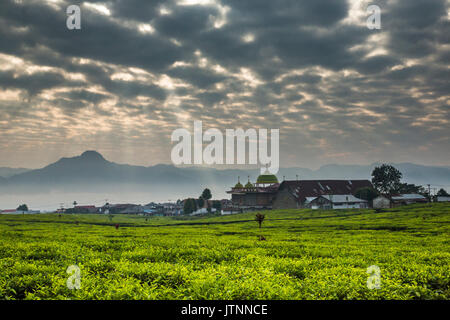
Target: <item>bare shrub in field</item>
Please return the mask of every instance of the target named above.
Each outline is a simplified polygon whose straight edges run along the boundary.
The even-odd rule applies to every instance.
[[[257,221],[258,222],[259,230],[261,230],[263,221],[264,221],[265,217],[265,215],[260,213],[257,213],[255,217],[255,221]],[[262,241],[267,239],[262,235],[259,235],[259,240]]]

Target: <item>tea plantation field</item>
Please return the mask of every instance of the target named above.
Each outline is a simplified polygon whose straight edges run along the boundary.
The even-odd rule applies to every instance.
[[[341,210],[329,211],[295,210],[268,211],[260,232],[254,213],[196,218],[147,218],[140,216],[115,216],[112,221],[105,215],[64,215],[50,214],[28,215],[0,215],[0,299],[450,299],[450,204],[408,206],[377,213],[372,210]],[[369,289],[367,268],[372,265],[379,266],[380,289]],[[76,276],[66,273],[70,265],[75,265],[80,269],[79,288],[69,289],[67,285]],[[258,241],[260,233],[265,237],[265,241]],[[121,224],[117,230],[114,224]]]

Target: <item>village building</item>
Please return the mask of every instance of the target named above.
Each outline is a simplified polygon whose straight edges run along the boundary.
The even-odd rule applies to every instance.
[[[437,196],[436,198],[436,202],[450,202],[450,196]]]
[[[158,206],[158,205],[154,203],[150,203],[143,206],[143,214],[146,215],[162,216],[163,214],[162,210],[162,206]]]
[[[257,180],[253,185],[249,179],[245,186],[240,183],[240,179],[238,177],[238,183],[226,193],[231,194],[231,199],[232,207],[226,208],[226,212],[233,211],[233,209],[239,210],[241,212],[245,211],[264,210],[272,209],[273,200],[277,192],[279,185],[278,178],[274,175],[266,172],[257,178]]]
[[[0,214],[37,214],[41,213],[40,210],[33,210],[23,211],[19,211],[16,209],[7,209],[3,210],[0,210]]]
[[[208,209],[209,208],[204,207],[200,208],[190,214],[191,216],[207,214],[208,212],[209,214]],[[212,213],[216,213],[217,211],[217,209],[215,208],[210,208],[210,212]]]
[[[229,199],[222,199],[221,202],[221,208],[222,206],[221,214],[224,215],[232,214],[236,213],[240,213],[243,211],[238,208],[239,207],[233,206],[233,205],[232,201]]]
[[[95,207],[97,206],[91,205],[86,205],[82,206],[75,206],[73,209],[74,212],[77,213],[97,213],[99,209],[99,208]]]
[[[99,209],[100,213],[109,214],[142,214],[144,211],[143,206],[134,204],[108,204]]]
[[[155,216],[174,216],[183,214],[183,203],[184,202],[180,201],[175,202],[157,203],[153,203],[153,202],[143,206],[142,208],[142,212],[139,212],[139,214]]]
[[[367,187],[374,188],[369,180],[296,180],[294,181],[283,181],[277,191],[273,201],[273,209],[283,209],[310,208],[314,206],[324,207],[356,208],[367,207],[367,202],[353,196],[358,189]]]
[[[383,209],[390,208],[391,206],[391,202],[389,198],[383,196],[379,196],[372,200],[374,210],[375,209]]]
[[[368,208],[368,201],[360,199],[350,194],[346,195],[323,195],[316,197],[306,197],[306,201],[304,202],[303,207],[307,208],[316,209],[355,209]]]
[[[391,198],[393,207],[404,205],[406,205],[418,203],[427,203],[428,199],[425,197],[419,194],[399,194],[401,195],[393,196]]]
[[[22,211],[18,211],[15,209],[4,209],[6,210],[1,210],[1,213],[4,214],[22,214]]]
[[[231,194],[231,205],[225,208],[224,213],[229,214],[235,212],[240,212],[258,210],[280,209],[311,208],[315,209],[322,208],[344,209],[349,208],[368,208],[368,202],[362,199],[356,198],[354,195],[358,189],[368,187],[372,188],[371,182],[367,180],[306,180],[284,181],[280,184],[276,176],[266,172],[258,177],[256,183],[252,184],[249,180],[245,186],[241,184],[239,177],[238,182],[228,193]]]
[[[181,203],[177,203],[167,202],[168,203],[163,203],[159,205],[162,207],[162,211],[164,216],[173,216],[182,214],[183,210],[183,205],[182,207]]]

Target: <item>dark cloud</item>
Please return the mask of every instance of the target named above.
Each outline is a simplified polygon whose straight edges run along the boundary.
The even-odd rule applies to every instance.
[[[392,67],[401,63],[401,61],[391,56],[377,56],[362,60],[355,64],[355,68],[361,73],[368,74],[373,74],[378,73],[384,71],[388,68]]]
[[[173,2],[169,0],[148,0],[144,1],[140,0],[117,0],[113,1],[108,1],[114,16],[135,20],[146,22],[150,21],[153,18],[158,15],[161,6],[166,5],[172,6]],[[104,1],[97,1],[101,3],[104,3]]]
[[[200,88],[206,88],[209,86],[213,85],[218,82],[225,80],[225,76],[215,73],[214,71],[202,69],[197,67],[177,67],[167,71],[166,74],[172,77],[181,79]]]
[[[58,96],[72,100],[87,102],[91,102],[92,103],[97,104],[106,99],[110,96],[93,92],[92,92],[85,89],[78,89],[67,92],[63,92],[58,94]]]
[[[382,8],[382,30],[370,30],[365,26],[364,10],[369,1],[337,0],[247,0],[210,1],[205,5],[178,5],[179,1],[93,0],[88,3],[106,7],[111,15],[102,14],[82,1],[53,3],[34,0],[20,2],[5,0],[0,3],[0,112],[1,148],[14,153],[9,141],[34,141],[22,147],[32,149],[35,141],[51,144],[51,151],[75,141],[81,147],[115,149],[115,145],[152,146],[152,149],[165,150],[154,155],[153,162],[169,162],[171,130],[182,126],[191,127],[193,120],[203,120],[208,126],[222,129],[238,127],[281,128],[282,159],[290,159],[288,165],[381,160],[406,161],[413,157],[419,162],[448,163],[449,137],[449,35],[448,4],[445,0],[371,1]],[[65,8],[70,4],[80,4],[82,11],[82,30],[67,30]],[[148,153],[139,151],[133,161],[147,164]],[[355,2],[363,15],[358,19],[351,15]],[[428,159],[423,150],[433,152],[435,159]],[[150,25],[143,33],[142,24]]]
[[[187,6],[185,7],[174,7],[173,12],[169,15],[164,15],[157,17],[152,21],[156,29],[160,33],[169,37],[173,37],[182,41],[187,38],[195,37],[197,35],[212,27],[211,22],[211,16],[216,16],[220,13],[215,8],[209,7],[203,7]]]
[[[420,58],[436,52],[439,48],[438,44],[449,43],[449,37],[450,27],[448,19],[448,6],[445,0],[415,0],[413,1],[397,1],[391,4],[383,17],[383,20],[387,28],[390,41],[389,47],[393,54],[399,54],[406,57]]]
[[[295,26],[309,25],[318,26],[330,26],[347,17],[348,7],[347,1],[343,0],[327,1],[329,0],[317,0],[313,1],[305,0],[296,0],[298,1],[286,0],[275,1],[267,0],[255,0],[247,1],[232,0],[224,2],[232,7],[231,18],[231,22],[238,22],[249,28],[256,28],[260,27],[267,28],[283,28]]]
[[[41,92],[46,89],[69,86],[73,87],[78,86],[83,83],[79,81],[66,80],[64,76],[57,72],[38,72],[31,74],[16,74],[12,71],[6,71],[4,72],[0,71],[0,87],[10,89],[22,89],[27,92],[29,96],[33,96]]]

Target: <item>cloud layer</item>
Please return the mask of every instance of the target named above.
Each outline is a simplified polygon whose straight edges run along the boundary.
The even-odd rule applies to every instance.
[[[449,85],[450,35],[449,0],[376,1],[348,0],[251,0],[168,0],[110,0],[89,2],[57,0],[5,0],[0,4],[0,165],[38,167],[62,157],[78,154],[87,149],[96,149],[113,161],[145,165],[170,162],[170,134],[175,128],[185,127],[192,130],[193,120],[203,120],[204,127],[229,128],[280,128],[281,166],[315,166],[327,163],[370,163],[376,161],[406,161],[439,165],[450,165],[450,103]],[[81,9],[81,30],[67,30],[66,25],[66,7],[77,3]],[[366,8],[368,4],[380,5],[382,30],[368,30]]]

